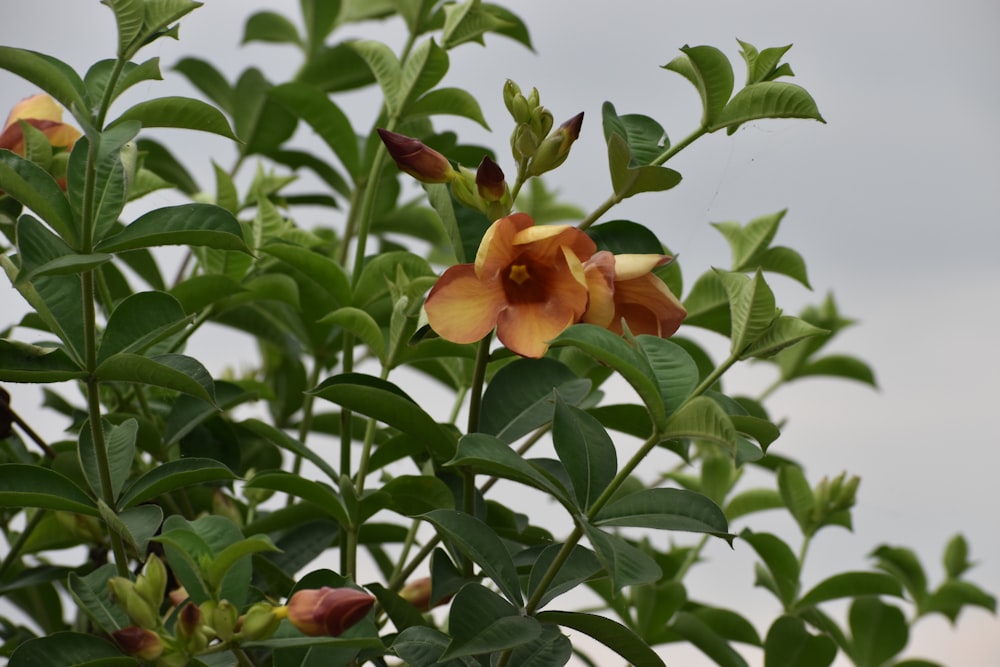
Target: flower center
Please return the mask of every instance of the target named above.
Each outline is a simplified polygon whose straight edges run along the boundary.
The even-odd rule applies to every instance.
[[[510,280],[514,282],[518,285],[520,285],[531,278],[531,276],[525,264],[514,264],[510,266],[509,276]]]

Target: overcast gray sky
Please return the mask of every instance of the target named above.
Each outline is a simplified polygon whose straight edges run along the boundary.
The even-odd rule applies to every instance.
[[[694,89],[678,76],[660,69],[685,44],[714,44],[738,61],[737,37],[763,48],[794,43],[786,58],[829,122],[765,121],[700,141],[671,163],[686,179],[670,193],[635,198],[613,211],[610,217],[634,219],[653,228],[679,255],[689,282],[709,266],[729,266],[729,249],[707,222],[748,219],[788,207],[778,241],[801,251],[808,263],[814,294],[778,277],[772,281],[782,306],[792,313],[833,289],[843,312],[861,321],[837,343],[837,350],[862,356],[876,367],[880,391],[839,381],[809,381],[775,394],[771,414],[790,419],[775,450],[804,462],[811,480],[846,469],[863,477],[854,533],[828,532],[816,539],[804,577],[807,586],[836,571],[867,567],[866,554],[881,543],[916,547],[934,583],[941,579],[940,550],[955,531],[968,536],[977,566],[970,578],[995,592],[1000,591],[1000,543],[995,482],[1000,456],[995,406],[1000,398],[1000,364],[995,349],[1000,320],[996,306],[1000,277],[995,254],[1000,243],[1000,124],[996,123],[1000,99],[1000,6],[994,0],[942,0],[824,3],[782,0],[675,3],[647,0],[604,3],[563,0],[514,0],[504,3],[527,20],[538,54],[494,36],[486,50],[471,44],[452,52],[452,69],[444,83],[469,88],[479,97],[495,135],[459,119],[451,125],[471,140],[491,143],[503,157],[509,131],[499,92],[506,77],[537,88],[558,122],[585,110],[583,134],[566,166],[551,178],[567,198],[590,210],[610,194],[599,115],[602,101],[612,100],[620,113],[643,113],[657,118],[677,141],[696,125],[701,110]],[[182,23],[180,43],[160,41],[143,56],[160,55],[168,81],[139,86],[137,96],[193,93],[168,66],[190,53],[215,62],[232,78],[251,63],[277,82],[295,71],[296,53],[276,46],[237,47],[246,15],[265,7],[294,14],[297,2],[211,0]],[[6,13],[0,27],[0,43],[48,52],[83,70],[95,60],[113,54],[111,13],[95,1],[37,0]],[[954,630],[938,618],[921,620],[907,654],[970,667],[1000,665],[1000,621],[979,610],[968,610]],[[761,623],[779,613],[767,595],[752,589],[752,556],[739,547],[709,551],[710,563],[693,574],[690,595],[739,608]],[[228,165],[234,153],[222,140],[183,137],[186,162],[208,183],[209,158]],[[0,71],[0,114],[35,88]],[[770,383],[766,368],[749,368],[736,373],[728,388],[750,393]],[[17,293],[0,284],[0,319],[17,320],[25,309]],[[344,34],[392,39],[402,29],[394,24],[349,27]],[[16,407],[29,415],[36,393],[10,385]],[[351,115],[366,127],[371,99],[355,95]],[[776,515],[751,524],[760,529],[787,531],[787,521]],[[218,351],[220,338],[196,341],[195,356]],[[666,650],[673,664],[702,664],[688,654]]]

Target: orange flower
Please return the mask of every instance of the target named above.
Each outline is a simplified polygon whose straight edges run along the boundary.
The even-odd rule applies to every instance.
[[[498,220],[489,227],[479,247],[475,263],[452,266],[439,278],[426,299],[425,308],[430,325],[443,338],[460,344],[479,341],[496,327],[499,340],[513,352],[526,357],[541,357],[547,351],[547,343],[582,316],[587,306],[588,294],[581,259],[589,258],[596,249],[594,242],[583,232],[572,226],[535,226],[531,217],[520,212]]]
[[[598,251],[583,264],[590,295],[590,303],[582,321],[605,327],[617,333],[622,333],[621,319],[625,320],[631,332],[635,334],[646,334],[667,337],[675,333],[686,315],[686,311],[662,280],[650,271],[670,260],[669,256],[653,254],[628,254],[614,255],[607,251]]]
[[[48,138],[51,146],[69,149],[81,135],[77,129],[61,122],[63,113],[62,109],[52,98],[45,94],[37,94],[22,100],[13,107],[0,134],[0,149],[8,149],[23,156],[25,151],[25,143],[22,127],[18,121],[22,120],[28,124],[42,131]]]
[[[287,605],[287,617],[292,624],[306,635],[336,637],[363,619],[374,604],[375,598],[367,593],[351,588],[339,588],[324,587],[317,589],[302,589],[293,594]]]

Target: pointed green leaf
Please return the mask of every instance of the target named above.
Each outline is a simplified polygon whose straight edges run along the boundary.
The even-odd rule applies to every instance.
[[[164,97],[141,102],[128,109],[116,120],[112,126],[128,121],[138,121],[145,128],[159,127],[164,128],[178,128],[213,133],[230,139],[238,140],[225,117],[218,109],[202,101],[184,97]]]
[[[460,438],[454,458],[445,464],[450,467],[471,466],[478,472],[519,482],[548,493],[568,508],[574,507],[567,490],[557,483],[511,449],[508,443],[484,433],[470,433]]]
[[[454,495],[448,486],[438,478],[426,475],[400,475],[392,479],[380,489],[390,497],[388,508],[404,516],[413,517],[438,509],[454,509],[455,501]]]
[[[736,431],[729,416],[713,399],[703,396],[699,396],[691,400],[670,417],[661,435],[664,439],[685,438],[693,438],[710,440],[734,452],[736,447]]]
[[[210,62],[192,57],[186,57],[179,60],[172,68],[183,75],[218,107],[231,115],[233,111],[233,88],[222,73]]]
[[[847,597],[856,597],[872,595],[888,595],[902,598],[902,588],[900,583],[896,578],[886,574],[874,572],[844,572],[827,578],[816,585],[802,596],[796,603],[796,607],[800,608],[815,605],[829,600]]]
[[[68,511],[93,516],[98,514],[96,505],[79,486],[63,475],[53,470],[34,465],[13,463],[0,465],[0,505],[11,507],[29,507]]]
[[[598,421],[587,413],[566,403],[556,391],[552,430],[553,446],[569,477],[579,508],[585,511],[599,498],[611,482],[618,470],[616,451],[612,440]]]
[[[5,46],[0,46],[0,68],[8,71],[34,84],[49,94],[67,109],[75,107],[85,114],[88,109],[85,101],[86,89],[84,82],[69,65],[51,56],[28,50]]]
[[[796,465],[783,465],[778,469],[777,478],[778,487],[786,506],[796,520],[802,530],[806,530],[810,525],[815,504],[815,498],[812,490],[801,468]]]
[[[214,386],[211,376],[201,363],[191,357],[175,354],[166,354],[153,357],[148,357],[126,352],[121,352],[107,358],[96,368],[95,375],[102,380],[128,382],[153,385],[190,394],[208,401],[214,401]]]
[[[273,241],[264,245],[261,251],[283,261],[303,274],[332,297],[338,305],[346,306],[350,304],[351,298],[351,291],[347,275],[339,264],[330,258],[304,247],[282,242]]]
[[[217,587],[230,569],[239,561],[256,553],[280,551],[267,535],[254,535],[230,544],[216,554],[204,571],[206,581],[212,588]]]
[[[692,287],[683,304],[687,311],[687,315],[684,321],[685,325],[699,326],[721,334],[727,336],[731,333],[732,325],[727,294],[719,274],[713,270],[708,270],[699,277]]]
[[[213,459],[191,457],[167,462],[153,468],[137,479],[126,489],[119,502],[120,507],[127,508],[152,500],[165,493],[182,487],[209,482],[227,482],[236,478],[229,468]]]
[[[93,269],[111,260],[111,255],[102,253],[78,254],[63,241],[30,215],[24,214],[19,219],[16,226],[17,242],[21,266],[16,278],[17,282],[30,281],[39,276],[76,274]]]
[[[373,40],[360,40],[351,43],[351,47],[360,55],[374,75],[382,90],[385,101],[386,109],[391,117],[399,114],[405,101],[402,86],[402,70],[398,59],[392,51],[386,44]]]
[[[118,516],[125,529],[123,536],[128,544],[144,559],[147,553],[149,541],[159,530],[163,520],[163,509],[158,505],[149,504],[131,507],[122,511]]]
[[[138,664],[134,658],[124,655],[118,648],[108,641],[94,635],[76,632],[66,631],[29,639],[18,646],[10,657],[9,667],[35,667],[61,665],[69,665],[85,667],[134,667]]]
[[[36,213],[68,244],[74,245],[79,241],[79,236],[71,207],[64,193],[53,178],[39,166],[3,148],[0,152],[0,188],[8,195]]]
[[[812,376],[830,376],[856,380],[876,387],[874,372],[868,364],[857,358],[845,355],[829,355],[812,361],[804,365],[789,379]]]
[[[140,353],[150,346],[177,332],[185,326],[187,321],[184,311],[179,302],[172,296],[164,292],[152,291],[134,294],[119,303],[109,318],[97,357],[99,363],[119,352],[127,352]]]
[[[310,448],[303,445],[302,443],[267,423],[256,419],[249,419],[239,423],[240,428],[245,428],[256,435],[281,448],[305,459],[316,465],[318,469],[325,473],[332,482],[340,477],[325,459]]]
[[[234,251],[248,252],[239,224],[232,214],[220,207],[207,204],[188,204],[156,209],[140,217],[119,233],[106,239],[98,244],[98,251],[115,253],[129,250],[167,245],[194,245]]]
[[[751,279],[740,273],[726,272],[717,272],[726,290],[728,296],[732,321],[731,342],[731,351],[738,355],[758,340],[771,325],[778,314],[773,293],[764,280],[759,270]]]
[[[806,90],[798,85],[783,82],[765,81],[746,86],[736,94],[716,117],[708,123],[707,129],[712,132],[725,127],[728,134],[732,134],[740,125],[749,121],[770,118],[794,118],[811,119],[825,123],[814,100]]]
[[[42,383],[59,382],[86,377],[86,373],[70,359],[63,350],[56,348],[45,348],[0,338],[0,381]]]
[[[283,492],[310,502],[321,508],[342,526],[347,526],[351,523],[343,500],[330,486],[320,482],[312,481],[291,473],[282,471],[271,471],[257,474],[246,483],[247,488],[257,488],[270,489]]]
[[[876,597],[860,597],[852,603],[849,613],[849,621],[853,642],[855,664],[859,667],[880,667],[905,648],[909,638],[908,623],[902,611],[896,607],[885,603]]]
[[[997,605],[996,597],[984,591],[976,585],[966,581],[958,580],[950,580],[944,582],[933,592],[927,605],[927,611],[936,611],[946,616],[953,624],[957,622],[958,616],[965,605],[978,606],[995,614]]]
[[[926,575],[920,562],[913,550],[903,547],[894,547],[883,545],[873,551],[869,556],[876,559],[876,567],[894,576],[902,583],[916,603],[918,608],[922,607],[928,596],[928,585]]]
[[[485,587],[475,583],[470,583],[463,587],[452,602],[448,623],[452,640],[439,659],[442,663],[462,657],[505,650],[529,642],[541,634],[541,626],[534,618],[520,615],[516,608]]]
[[[796,598],[799,588],[800,565],[797,558],[788,545],[776,536],[766,533],[752,533],[745,529],[740,535],[741,539],[747,542],[753,548],[764,563],[766,570],[758,570],[757,584],[766,586],[777,596],[784,606],[789,607]],[[766,575],[768,579],[762,579],[762,575]]]
[[[626,586],[649,584],[658,580],[662,575],[662,570],[653,558],[643,551],[618,536],[600,529],[587,522],[583,522],[583,529],[597,557],[610,577],[615,592]]]
[[[716,120],[723,112],[734,88],[734,74],[728,59],[719,49],[709,46],[685,46],[680,49],[683,54],[662,67],[678,73],[694,85],[702,99],[703,108],[702,127],[708,128],[716,124]]]
[[[468,0],[464,2],[445,5],[444,10],[445,17],[443,34],[442,38],[444,47],[449,50],[459,45],[470,41],[474,41],[480,44],[484,43],[483,35],[489,32],[499,32],[510,27],[501,14],[492,12],[479,0]]]
[[[477,99],[462,88],[445,87],[430,91],[421,97],[410,102],[404,111],[406,117],[411,118],[423,116],[444,115],[451,115],[466,118],[475,122],[487,130],[490,129]]]
[[[69,573],[67,584],[67,589],[79,607],[97,626],[109,634],[115,630],[127,627],[132,624],[124,611],[111,601],[110,590],[108,584],[109,579],[117,574],[116,566],[111,563],[106,563],[83,577],[74,572]]]
[[[656,336],[641,335],[636,337],[636,343],[648,362],[656,378],[661,396],[668,415],[676,411],[691,394],[699,382],[699,372],[696,364],[689,354],[680,346],[673,342]]]
[[[290,20],[283,15],[272,11],[260,11],[251,15],[246,21],[241,44],[257,41],[269,43],[286,43],[302,46],[302,41],[297,28]]]
[[[401,74],[401,105],[405,108],[408,104],[436,86],[448,71],[449,65],[449,57],[446,51],[438,45],[433,38],[428,38],[419,43],[411,52],[405,62]]]
[[[758,265],[763,271],[785,275],[797,281],[807,288],[812,289],[809,281],[805,262],[801,255],[796,251],[783,246],[775,246],[768,249],[758,258]]]
[[[77,220],[83,220],[84,194],[90,186],[93,192],[90,218],[94,240],[101,240],[117,222],[125,204],[128,184],[122,158],[122,147],[134,138],[141,128],[137,122],[127,122],[108,129],[100,138],[95,151],[89,151],[88,137],[83,137],[76,142],[70,155],[66,174],[69,199]],[[93,183],[87,185],[88,171],[96,164],[96,173],[92,174]]]
[[[781,616],[771,626],[765,640],[765,667],[827,667],[833,663],[837,653],[837,645],[827,635],[813,635],[809,633],[803,620],[793,616]]]
[[[392,383],[359,373],[346,373],[329,378],[311,392],[319,397],[383,422],[404,432],[423,439],[429,451],[442,458],[450,458],[455,453],[455,437],[442,427],[413,400]]]
[[[466,256],[464,244],[451,197],[450,190],[446,184],[424,184],[423,188],[427,194],[428,200],[440,219],[447,237],[451,244],[457,262],[464,262]]]
[[[547,586],[536,607],[540,609],[553,599],[566,592],[571,590],[601,572],[602,565],[593,552],[577,544],[559,568],[557,573]],[[534,596],[549,568],[563,548],[563,544],[550,544],[533,558],[526,590],[530,596]]]
[[[434,525],[443,537],[453,542],[460,551],[482,568],[484,573],[491,579],[510,602],[519,606],[523,604],[516,568],[507,551],[497,534],[483,522],[468,514],[454,510],[440,509],[426,513],[421,517]]]
[[[748,663],[732,648],[728,641],[699,615],[686,611],[676,613],[670,628],[676,632],[685,640],[690,643],[712,659],[715,664],[721,667],[748,667]]]
[[[106,454],[109,466],[112,496],[117,499],[126,480],[130,474],[135,455],[135,446],[139,423],[134,419],[128,419],[120,424],[113,426],[106,421],[103,426]],[[103,497],[100,478],[98,459],[89,421],[86,421],[80,432],[78,454],[80,465],[86,479],[96,497]]]
[[[735,536],[728,532],[728,522],[721,508],[707,496],[690,490],[671,488],[653,488],[632,493],[613,501],[601,509],[593,520],[594,524],[600,526],[620,526],[643,527],[674,531],[686,531],[704,533],[723,538],[731,545]]]
[[[551,343],[551,347],[575,347],[588,354],[598,361],[609,366],[620,374],[636,391],[645,404],[656,426],[661,428],[665,426],[667,418],[664,404],[653,372],[645,358],[620,336],[604,328],[588,324],[577,324],[568,328]]]
[[[348,306],[333,311],[320,319],[320,323],[336,325],[351,333],[367,346],[371,354],[385,364],[385,342],[382,330],[371,315],[361,309]]]
[[[649,165],[634,167],[630,166],[632,155],[630,148],[622,136],[616,133],[608,139],[608,158],[614,192],[617,197],[624,199],[639,193],[664,191],[675,187],[682,179],[681,174],[671,169],[661,166]]]
[[[484,433],[494,435],[508,443],[514,441],[551,421],[555,402],[553,396],[554,390],[569,404],[574,405],[583,400],[589,392],[591,384],[589,380],[579,378],[564,365],[552,359],[518,359],[500,369],[489,383],[483,396],[479,430]]]
[[[808,338],[829,333],[799,318],[787,316],[778,316],[764,332],[742,352],[739,359],[755,358],[765,358],[776,354],[782,350]]]
[[[665,667],[665,663],[642,639],[626,626],[603,616],[580,612],[558,611],[544,611],[537,614],[536,618],[543,623],[551,623],[578,631],[593,638],[619,655],[634,667]]]
[[[356,177],[360,175],[361,168],[358,139],[347,116],[340,109],[325,93],[315,87],[297,83],[287,83],[270,89],[267,94],[280,102],[291,112],[306,121],[341,161],[348,173]]]

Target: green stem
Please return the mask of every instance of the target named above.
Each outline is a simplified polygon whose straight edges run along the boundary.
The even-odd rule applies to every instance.
[[[480,342],[477,351],[470,390],[470,397],[467,433],[474,433],[479,431],[480,414],[486,371],[489,360],[492,337],[492,333],[484,337]]]
[[[305,392],[303,400],[303,405],[302,409],[303,413],[299,426],[298,433],[298,439],[304,446],[312,425],[315,396],[310,392]],[[316,387],[319,382],[319,378],[323,365],[320,355],[316,354],[313,359],[313,368],[308,381],[308,385],[311,389]],[[302,457],[296,454],[293,461],[292,471],[295,475],[300,473],[302,462]],[[292,504],[292,498],[290,495],[288,499],[288,504]]]
[[[575,525],[573,531],[567,539],[537,585],[535,591],[526,604],[525,610],[528,615],[532,614],[538,607],[549,586],[555,578],[561,568],[569,558],[573,550],[583,535],[583,530],[579,525]]]
[[[0,565],[0,582],[4,581],[9,570],[15,562],[19,560],[21,552],[33,533],[37,528],[48,511],[39,508],[27,521],[25,526],[15,542],[11,545],[10,550],[6,555]]]
[[[594,223],[609,210],[614,206],[621,202],[623,198],[617,194],[613,194],[600,205],[577,226],[583,231]]]
[[[421,522],[415,519],[411,523],[410,527],[404,540],[401,552],[398,560],[389,579],[393,581],[398,577],[409,554],[416,540],[416,536]]]
[[[418,567],[426,560],[441,541],[441,539],[438,535],[434,535],[418,552],[409,563],[392,576],[387,585],[390,590],[397,591],[401,589],[404,584]]]

